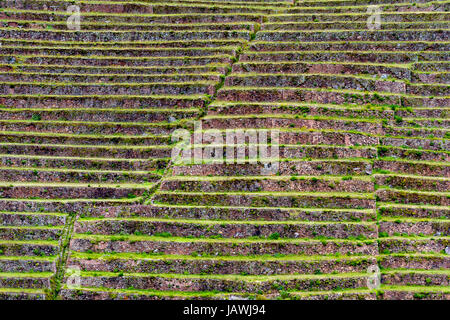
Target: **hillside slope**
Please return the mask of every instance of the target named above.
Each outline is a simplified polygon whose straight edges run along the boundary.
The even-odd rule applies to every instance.
[[[330,1],[234,0],[122,1],[0,0],[0,299],[446,299],[450,299],[450,191],[449,1],[335,0]],[[186,164],[173,158],[175,130],[194,134],[185,154],[204,156],[203,160]],[[68,30],[73,12],[66,9],[75,4],[81,11],[79,30]],[[237,151],[243,141],[227,139],[227,134],[245,129],[244,152]],[[216,141],[213,148],[205,141],[196,141],[196,134],[207,135],[213,131]],[[254,162],[250,153],[266,146],[270,152]],[[379,271],[381,283],[372,285],[373,271]]]

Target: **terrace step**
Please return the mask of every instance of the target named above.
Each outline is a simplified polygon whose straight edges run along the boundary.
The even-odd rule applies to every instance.
[[[286,290],[318,290],[319,287],[327,290],[331,290],[338,287],[343,288],[360,288],[366,285],[367,274],[316,275],[296,276],[295,275],[273,276],[260,276],[214,275],[202,276],[198,275],[132,274],[125,274],[122,276],[112,273],[101,273],[97,272],[95,277],[93,273],[81,272],[81,287],[102,287],[118,289],[144,289],[151,288],[155,290],[169,290],[193,292],[203,291],[237,292],[256,293],[260,291],[268,293],[274,292],[279,288],[283,288]]]
[[[260,165],[255,165],[255,157],[249,160],[243,159],[236,161],[235,149],[242,150],[245,157],[249,157],[249,149],[242,145],[229,145],[229,151],[222,145],[216,145],[217,149],[215,154],[218,159],[218,164],[223,164],[227,159],[227,152],[231,152],[230,157],[227,163],[232,164],[237,163],[250,164],[251,172],[258,172],[251,175],[257,175],[276,174],[276,170],[278,163],[274,160],[273,155],[279,153],[279,160],[284,162],[292,160],[296,163],[299,158],[309,163],[313,159],[325,159],[324,161],[331,159],[331,161],[341,158],[359,158],[361,157],[372,158],[376,157],[376,150],[370,146],[350,146],[316,145],[280,145],[278,153],[276,150],[277,145],[267,146],[268,155],[261,154],[261,161]],[[217,163],[214,159],[211,149],[211,146],[193,146],[191,149],[191,162],[188,157],[185,164],[202,163],[200,157],[195,157],[196,152],[205,155],[204,160],[204,164]],[[333,172],[338,175],[343,175],[347,174],[349,169],[330,169],[329,165],[326,170],[322,172],[322,167],[320,163],[315,166],[315,170],[319,170],[320,174],[330,174]],[[294,166],[291,166],[291,170],[286,172],[290,175],[296,174]],[[366,174],[370,174],[370,166],[366,164],[365,168]],[[353,173],[358,174],[362,173],[361,169],[354,168]],[[220,158],[221,148],[225,151],[224,158]],[[303,169],[298,169],[301,173],[309,167],[306,165]],[[189,170],[187,170],[184,174],[190,175]],[[190,154],[188,149],[186,157]],[[248,170],[246,167],[240,171]],[[219,175],[216,173],[210,173],[208,174]],[[255,148],[254,144],[249,146]]]
[[[66,218],[64,214],[54,213],[45,213],[33,214],[21,212],[0,212],[0,221],[3,226],[53,226],[64,225],[66,221]]]
[[[375,183],[379,185],[388,186],[392,188],[410,190],[426,191],[430,191],[445,192],[450,190],[450,179],[442,177],[432,178],[420,176],[399,175],[394,174],[390,175],[375,175]]]
[[[91,83],[95,82],[104,83],[106,82],[111,83],[149,83],[160,82],[169,83],[176,82],[180,83],[184,82],[211,81],[219,82],[219,74],[206,73],[174,75],[172,74],[163,75],[159,74],[153,75],[137,75],[129,74],[125,75],[119,74],[109,74],[105,75],[99,74],[87,74],[83,75],[77,74],[50,72],[52,73],[34,72],[7,72],[3,73],[0,73],[0,81],[5,82],[48,82],[81,83],[79,82]]]
[[[388,137],[380,139],[380,145],[387,145],[397,147],[401,147],[403,146],[408,148],[428,150],[443,150],[445,151],[450,149],[450,144],[449,140],[445,139],[436,139],[438,138],[430,139],[425,139],[403,138],[395,138]]]
[[[108,12],[133,14],[159,14],[157,15],[196,13],[270,13],[271,9],[259,6],[218,5],[214,1],[213,3],[200,5],[202,3],[174,3],[170,4],[158,3],[139,3],[131,2],[124,4],[106,1],[103,3],[86,3],[80,4],[80,11],[84,13],[96,12],[101,11]],[[14,7],[17,9],[28,10],[42,10],[51,7],[53,10],[61,12],[66,10],[66,3],[58,1],[45,1],[44,3],[30,0],[18,0]],[[7,3],[8,8],[11,6]]]
[[[262,148],[265,137],[270,145],[267,149],[271,150],[278,146],[279,152],[286,155],[289,153],[301,152],[302,148],[306,148],[309,146],[316,146],[319,148],[323,146],[336,147],[345,146],[349,148],[357,146],[361,148],[378,145],[378,137],[374,136],[370,136],[363,130],[372,131],[376,131],[380,130],[376,124],[360,122],[352,123],[336,121],[336,129],[326,129],[331,121],[317,121],[281,119],[259,119],[262,121],[254,121],[255,119],[247,119],[243,116],[237,123],[234,129],[230,129],[235,119],[230,117],[228,121],[229,125],[225,123],[224,119],[215,119],[209,118],[203,121],[205,129],[214,130],[214,135],[210,138],[210,131],[202,131],[203,137],[203,144],[196,144],[195,135],[191,137],[191,149],[195,152],[201,150],[204,158],[219,158],[221,153],[232,156],[234,155],[234,149],[252,149]],[[251,124],[256,122],[255,129],[245,130],[245,124]],[[113,136],[112,141],[122,142],[119,136]],[[283,128],[283,123],[289,123],[289,129]],[[272,127],[277,128],[281,128],[274,133],[275,130],[267,130],[267,128],[272,129]],[[210,156],[207,149],[215,149],[216,153],[212,150]],[[355,132],[359,124],[361,132]],[[257,138],[259,138],[259,144],[255,143]],[[246,150],[246,156],[251,152]],[[150,140],[155,145],[159,144]],[[213,129],[216,123],[217,125],[216,129]],[[184,152],[188,153],[187,148]],[[130,144],[128,140],[124,140]]]
[[[422,71],[422,72],[426,71],[431,72],[429,71],[440,72],[448,72],[450,69],[450,65],[448,61],[433,61],[431,62],[421,62],[421,63],[414,66],[416,71]]]
[[[430,97],[408,96],[403,96],[401,100],[402,105],[408,108],[409,107],[426,107],[424,108],[433,107],[446,107],[450,106],[449,99],[438,97],[434,97],[430,96]]]
[[[411,191],[392,189],[379,189],[376,193],[378,201],[385,202],[389,202],[403,204],[424,204],[442,206],[449,206],[450,200],[448,196],[448,192],[427,192]]]
[[[377,94],[360,91],[327,89],[321,88],[299,88],[282,88],[234,87],[228,87],[218,90],[217,100],[224,101],[233,102],[237,101],[254,102],[264,101],[269,102],[276,102],[280,101],[289,102],[311,102],[344,104],[347,103],[356,103],[367,104],[369,103],[378,104],[383,101],[383,104],[400,105],[402,96],[396,94],[386,93]]]
[[[263,41],[253,41],[249,46],[249,52],[255,53],[260,52],[266,54],[271,51],[275,51],[281,53],[288,53],[285,51],[290,51],[294,52],[301,51],[354,51],[354,52],[375,50],[385,52],[390,52],[394,53],[398,51],[400,52],[439,51],[448,51],[450,44],[446,42],[420,41],[369,41],[366,39],[362,41],[346,41],[318,42],[314,41],[308,42],[286,41],[281,42]],[[292,16],[296,18],[301,19],[301,16]],[[308,15],[306,18],[311,19],[312,17]],[[442,63],[448,63],[443,61]],[[284,18],[284,16],[279,17]]]
[[[89,217],[138,217],[161,218],[165,217],[173,219],[176,218],[189,219],[214,220],[218,219],[233,220],[253,220],[276,221],[288,221],[292,220],[305,221],[357,221],[376,220],[375,210],[359,210],[305,209],[261,208],[239,208],[217,207],[203,207],[183,206],[163,205],[159,206],[153,205],[138,205],[138,206],[94,208],[89,213]]]
[[[358,241],[359,240],[337,239],[320,240],[310,239],[281,239],[277,240],[261,239],[242,239],[238,238],[220,239],[192,238],[183,238],[155,236],[117,235],[84,235],[75,233],[71,240],[70,247],[73,252],[84,252],[105,253],[109,252],[124,253],[136,253],[185,255],[198,256],[237,256],[260,255],[272,255],[276,252],[281,255],[292,255],[296,254],[313,255],[331,255],[335,254],[350,255],[375,255],[378,251],[377,241],[370,240]]]
[[[0,135],[0,143],[51,144],[84,145],[107,146],[111,145],[116,147],[125,146],[164,146],[170,144],[170,137],[166,136],[143,136],[113,135],[106,136],[90,135],[78,135],[40,132],[36,133],[22,132],[13,132],[3,131]]]
[[[49,66],[56,65],[87,66],[104,67],[120,66],[136,68],[137,67],[177,67],[215,65],[219,64],[230,63],[231,56],[227,55],[220,55],[200,57],[179,56],[171,57],[140,57],[136,58],[132,57],[104,57],[100,56],[96,57],[89,57],[50,55],[49,56],[45,55],[39,56],[30,55],[28,56],[20,56],[20,63],[27,65],[33,65],[40,64]],[[11,57],[11,55],[4,55],[0,54],[0,64],[12,64],[16,63],[18,58]],[[440,60],[436,58],[435,60]]]
[[[77,183],[50,183],[46,182],[40,183],[27,182],[23,183],[19,182],[11,182],[9,185],[8,182],[0,182],[0,197],[5,198],[34,199],[32,198],[47,199],[71,199],[75,198],[100,199],[136,197],[140,196],[153,185],[151,183],[145,184],[126,184],[121,183],[119,187],[117,184],[106,184],[92,185]]]
[[[211,39],[209,40],[192,40],[170,41],[120,41],[116,41],[95,43],[96,48],[109,48],[118,50],[122,48],[134,49],[167,48],[186,48],[184,49],[193,48],[204,48],[227,47],[238,47],[243,45],[246,41],[242,39]],[[78,48],[89,47],[92,45],[83,41],[66,41],[62,42],[56,41],[51,41],[35,39],[20,39],[2,39],[2,43],[11,46],[19,47],[20,46],[28,47],[31,45],[38,46],[44,46],[50,48],[55,47],[59,47],[62,45],[66,47],[74,47]],[[129,15],[133,19],[138,19],[140,15]],[[102,13],[97,13],[91,16],[95,19]],[[165,18],[170,16],[161,16]]]
[[[46,296],[43,290],[29,289],[25,289],[5,288],[0,288],[0,299],[5,300],[45,300]]]
[[[385,216],[413,218],[435,218],[448,219],[450,216],[450,210],[448,207],[440,206],[423,205],[405,204],[397,204],[377,202],[378,210],[381,216]]]
[[[286,14],[290,14],[299,13],[307,14],[313,13],[313,14],[336,13],[343,13],[347,14],[352,13],[363,13],[367,14],[367,4],[347,6],[328,6],[328,2],[326,6],[322,7],[312,6],[305,6],[293,7],[285,11]],[[413,7],[410,2],[398,3],[393,4],[391,3],[384,5],[380,5],[379,8],[384,12],[406,12],[413,11],[411,12],[421,11],[448,12],[448,3],[441,1],[434,2],[430,2],[422,3],[418,5]]]
[[[159,95],[141,96],[92,96],[88,97],[84,96],[54,95],[0,95],[0,102],[4,107],[15,108],[29,108],[30,105],[37,109],[42,108],[48,108],[52,109],[61,108],[65,109],[72,108],[85,108],[126,109],[139,109],[156,108],[168,109],[169,108],[200,108],[204,106],[204,98],[198,95],[194,96],[181,95],[175,96],[157,96]]]
[[[156,31],[98,31],[81,31],[76,33],[66,30],[56,30],[30,29],[26,30],[19,28],[0,28],[0,38],[15,39],[13,38],[53,41],[81,41],[90,42],[135,41],[165,41],[188,40],[227,39],[238,39],[249,40],[251,32],[244,29],[240,30],[220,31],[222,30],[174,31],[166,30]],[[424,30],[423,35],[428,34]],[[445,37],[445,31],[442,35]]]
[[[123,183],[128,184],[133,183],[137,184],[142,183],[156,182],[160,179],[159,175],[150,174],[146,172],[140,172],[136,171],[132,172],[126,171],[112,171],[64,170],[60,170],[49,168],[43,168],[39,169],[35,168],[12,168],[14,167],[4,168],[0,168],[0,181],[21,182],[65,182],[88,183],[97,183],[101,184],[116,183]]]
[[[433,161],[442,163],[447,161],[450,157],[449,153],[447,151],[441,152],[443,151],[426,150],[400,147],[380,146],[378,148],[378,155],[381,157],[390,157],[402,159],[407,160],[405,159],[416,161],[426,161],[428,162]]]
[[[0,201],[0,211],[19,212],[50,212],[71,213],[84,212],[88,208],[99,206],[100,207],[136,204],[137,200],[135,199],[57,199],[59,200],[51,199],[12,199],[2,198]]]
[[[321,88],[344,89],[399,93],[403,93],[409,90],[409,86],[405,86],[403,82],[392,81],[374,80],[367,77],[360,77],[348,75],[337,75],[295,74],[233,74],[225,79],[225,86],[244,87],[288,87]],[[412,93],[417,95],[417,92]]]
[[[24,155],[0,155],[0,162],[2,166],[33,168],[52,168],[59,169],[76,170],[82,168],[86,170],[139,171],[156,171],[165,168],[168,160],[151,160],[103,158],[73,157],[34,156]]]
[[[440,14],[440,12],[436,12],[428,11],[427,9],[430,5],[429,0],[420,0],[415,3],[420,5],[416,8],[412,8],[415,10],[402,10],[406,8],[411,9],[411,6],[406,3],[393,3],[389,0],[365,1],[357,0],[359,1],[346,0],[348,1],[341,0],[343,1],[304,1],[300,3],[296,3],[295,6],[306,8],[323,7],[339,9],[341,7],[361,7],[375,4],[380,5],[385,5],[387,6],[382,6],[385,12],[387,21],[392,21],[392,18],[404,19],[409,22],[412,15],[414,17],[417,15],[432,16]],[[309,17],[309,14],[281,14],[279,15],[271,15],[269,21],[274,21],[296,20],[297,17],[305,16]],[[347,15],[339,13],[345,17],[349,17],[352,16],[354,20],[362,16],[366,21],[368,15],[367,11],[362,13],[354,13]],[[321,22],[323,18],[330,16],[330,19],[336,19],[337,14],[335,15],[329,13],[327,14],[322,14],[317,16]]]
[[[78,45],[67,46],[62,43],[58,46],[35,45],[31,46],[24,44],[18,46],[14,44],[2,46],[2,54],[13,56],[88,56],[103,58],[104,57],[112,58],[117,57],[117,58],[134,57],[138,58],[151,57],[156,58],[173,57],[204,57],[222,55],[234,56],[237,48],[233,46],[203,47],[197,47],[193,46],[184,48],[167,48],[157,42],[152,47],[150,42],[148,47],[128,47],[124,46],[118,49],[113,47],[99,45],[95,46]],[[67,28],[66,21],[62,27]]]
[[[97,157],[104,158],[108,158],[112,157],[124,159],[157,159],[170,157],[170,147],[150,146],[141,147],[137,146],[121,146],[123,147],[105,146],[77,145],[69,145],[53,144],[49,145],[31,144],[16,144],[0,143],[0,153],[5,154],[14,154],[19,155],[23,154],[41,156],[47,156],[49,155],[67,157],[79,157],[84,156],[93,158]]]
[[[21,240],[37,240],[58,241],[61,231],[61,227],[14,227],[0,226],[0,240],[12,240],[16,241]]]
[[[376,293],[369,290],[344,290],[342,291],[329,291],[307,292],[289,292],[289,299],[296,300],[377,300]]]
[[[386,233],[390,236],[394,235],[394,233],[410,235],[419,234],[427,236],[448,236],[450,233],[450,220],[433,220],[411,219],[407,219],[409,220],[381,221],[379,223],[379,228],[380,232]]]
[[[446,117],[442,119],[436,118],[438,119],[429,118],[431,119],[413,117],[415,118],[408,118],[396,120],[395,125],[399,127],[413,127],[420,128],[420,127],[449,128],[450,126],[450,119],[446,118]]]
[[[335,259],[331,258],[324,259],[320,256],[316,261],[313,256],[305,258],[300,256],[279,258],[245,257],[195,258],[188,256],[173,256],[141,257],[138,255],[129,255],[135,259],[131,261],[128,256],[114,255],[99,256],[97,255],[72,253],[69,263],[72,266],[77,266],[82,270],[86,272],[111,272],[138,273],[175,273],[227,275],[236,274],[263,275],[304,274],[308,274],[331,273],[338,270],[340,273],[353,272],[365,272],[369,266],[376,263],[376,258],[367,256]]]
[[[419,118],[438,118],[445,119],[449,118],[449,109],[444,107],[440,108],[436,106],[437,107],[429,108],[414,108],[408,109],[410,108],[402,109],[396,109],[395,113],[397,116],[404,117],[410,117],[411,113],[415,116]]]
[[[41,120],[34,121],[48,121],[64,119],[63,121],[100,122],[107,124],[107,122],[120,122],[140,124],[144,126],[150,122],[154,123],[161,122],[169,122],[169,118],[173,122],[187,118],[195,117],[197,114],[197,109],[153,109],[149,108],[145,109],[124,109],[120,110],[112,109],[100,109],[88,108],[84,109],[80,108],[75,113],[73,109],[66,109],[60,108],[56,109],[40,108],[29,108],[25,109],[19,108],[4,108],[0,110],[0,114],[3,120],[32,120],[34,115],[38,115]]]
[[[382,159],[378,160],[379,159],[375,160],[373,165],[375,170],[385,170],[389,172],[401,173],[408,174],[414,174],[424,176],[450,177],[450,167],[447,163],[443,162],[440,163],[412,161],[410,160],[392,159],[386,160]]]
[[[449,285],[449,281],[448,272],[443,271],[443,272],[434,271],[432,272],[407,270],[409,271],[390,271],[382,274],[382,283],[389,285],[402,285],[409,286],[414,285],[423,286],[427,285],[434,286],[440,286],[445,287]]]
[[[397,237],[393,238],[381,238],[379,241],[379,248],[382,253],[387,250],[391,253],[423,253],[421,254],[430,253],[434,253],[436,254],[445,252],[445,248],[447,248],[450,244],[450,239],[442,237],[430,238],[406,238]],[[390,258],[386,258],[386,262],[388,263]],[[435,259],[435,261],[439,261],[439,259]],[[441,259],[441,261],[445,261],[445,259]],[[401,265],[404,267],[404,264]]]
[[[109,82],[117,76],[121,75],[124,77],[128,75],[131,77],[141,76],[159,77],[163,77],[163,75],[177,75],[181,78],[194,77],[198,77],[203,74],[212,74],[212,75],[225,73],[225,64],[215,64],[204,66],[198,65],[175,67],[166,66],[152,67],[144,67],[108,66],[84,66],[62,65],[43,65],[21,64],[15,64],[14,68],[9,64],[2,64],[0,68],[1,71],[10,73],[14,72],[27,74],[27,73],[50,74],[61,75],[72,74],[103,77],[108,79]]]
[[[406,92],[407,94],[418,95],[444,96],[448,95],[448,93],[449,85],[445,84],[433,83],[420,84],[414,83],[413,84],[407,85],[406,88]]]
[[[271,41],[275,42],[280,41],[341,41],[345,39],[349,41],[357,41],[361,39],[368,41],[446,41],[449,35],[446,27],[435,30],[422,29],[410,30],[387,29],[370,31],[366,30],[367,23],[364,29],[356,30],[322,30],[318,31],[314,30],[310,31],[309,30],[295,31],[286,30],[280,31],[274,31],[262,30],[257,33],[255,40],[258,41]]]
[[[341,21],[316,22],[311,24],[311,21],[303,22],[305,21],[274,22],[269,22],[264,24],[261,29],[263,31],[296,31],[301,30],[305,31],[316,30],[363,30],[367,28],[367,19],[371,16],[366,14],[365,18],[358,21],[344,21],[340,15],[338,19]],[[436,29],[446,29],[449,23],[444,20],[442,21],[428,21],[426,22],[418,20],[413,22],[397,22],[383,21],[382,28],[388,30],[408,30],[425,29],[429,30]],[[446,17],[440,16],[449,19],[450,17]],[[419,14],[416,18],[420,18]]]
[[[193,23],[173,24],[169,23],[165,24],[153,23],[135,23],[135,21],[126,23],[122,22],[110,22],[106,24],[98,21],[92,22],[80,21],[80,28],[85,31],[106,31],[110,32],[115,31],[147,31],[163,31],[167,32],[182,31],[199,31],[203,30],[208,31],[232,31],[236,30],[240,31],[253,29],[253,24],[244,22],[233,22],[231,23],[223,22],[215,24],[207,23]],[[1,21],[4,27],[8,26],[25,30],[48,29],[62,31],[67,30],[67,21],[55,21],[29,20],[25,21],[17,19],[9,19]],[[426,23],[421,25],[414,24],[411,28],[425,28],[429,26]],[[444,27],[435,22],[433,26],[439,29]]]
[[[50,277],[53,273],[47,273],[43,272],[41,273],[37,272],[33,273],[5,273],[1,272],[0,275],[0,288],[8,290],[9,288],[26,289],[42,289],[50,287]]]
[[[432,128],[428,129],[422,128],[421,129],[397,127],[385,127],[385,131],[386,135],[395,136],[404,136],[422,138],[443,138],[448,139],[449,135],[449,130],[445,129],[438,129]]]
[[[69,289],[63,288],[60,293],[60,295],[63,300],[180,300],[184,299],[205,300],[225,300],[229,297],[238,297],[240,294],[225,293],[207,292],[203,291],[199,292],[164,291],[153,290],[125,289],[92,288],[83,287],[78,289]],[[244,294],[245,297],[250,296]]]
[[[205,129],[227,129],[250,128],[260,129],[271,128],[299,128],[321,130],[325,129],[332,130],[350,130],[375,134],[379,134],[383,132],[381,122],[372,120],[356,119],[323,118],[317,117],[304,116],[276,115],[265,115],[261,116],[251,115],[246,116],[240,115],[226,115],[224,116],[207,116],[202,119],[202,127]],[[370,140],[372,138],[366,137]]]
[[[448,72],[423,73],[421,73],[415,72],[412,77],[412,82],[417,83],[428,83],[430,84],[435,83],[450,84],[450,76]]]
[[[200,82],[166,83],[118,83],[114,84],[104,83],[100,84],[94,83],[45,83],[33,82],[27,83],[23,82],[5,83],[0,83],[0,94],[31,94],[82,95],[98,95],[105,94],[128,95],[137,95],[142,94],[146,95],[153,94],[212,94],[214,89],[213,88],[216,82],[212,81],[204,81]]]
[[[79,12],[83,22],[103,24],[108,23],[120,23],[159,24],[206,24],[211,25],[224,23],[253,22],[257,22],[261,21],[260,14],[235,12],[230,14],[222,14],[216,13],[208,14],[182,13],[169,15],[159,14],[132,14],[108,12],[102,12]],[[0,14],[0,19],[11,20],[34,21],[39,20],[55,22],[67,20],[68,14],[64,11],[52,11],[51,14],[47,11],[41,10],[11,10],[4,8],[3,14]],[[428,19],[439,20],[444,20],[446,16],[443,14],[429,15]]]
[[[49,265],[50,257],[56,256],[59,250],[57,241],[30,240],[32,241],[21,240],[23,241],[9,240],[11,241],[0,241],[0,249],[2,253],[0,256],[0,263],[1,265],[4,258],[6,262],[10,260],[7,259],[13,259],[12,261],[17,260],[13,258],[20,257],[23,259],[27,259],[26,257],[32,258],[39,257],[39,259],[36,263],[43,267]],[[28,264],[33,264],[33,261],[23,260]],[[23,263],[21,259],[18,263]]]
[[[352,118],[354,119],[393,118],[393,111],[384,109],[385,108],[369,105],[364,106],[346,105],[321,104],[307,103],[240,103],[238,102],[234,103],[228,102],[216,101],[209,105],[208,116],[219,115],[242,115],[240,116],[271,114],[274,116],[281,114],[292,115],[299,115],[304,117],[309,116],[332,117],[338,120],[339,117],[348,119]]]
[[[450,257],[446,256],[439,255],[433,255],[415,254],[413,255],[383,255],[380,259],[380,264],[382,268],[389,269],[414,269],[437,270],[443,270],[447,269],[450,262]]]
[[[281,192],[288,190],[295,192],[311,192],[317,190],[324,192],[331,192],[335,191],[346,192],[374,192],[372,180],[366,179],[355,179],[347,180],[340,178],[334,178],[320,177],[319,179],[309,177],[295,177],[278,177],[274,178],[266,177],[245,177],[247,178],[235,177],[220,178],[192,177],[195,179],[188,179],[180,177],[173,179],[165,179],[159,190],[166,191],[197,192],[209,193],[210,192],[266,192]]]
[[[108,115],[105,110],[105,117],[119,120],[119,122],[100,122],[78,121],[65,121],[60,119],[56,120],[32,120],[42,118],[41,113],[45,116],[47,112],[40,112],[32,113],[30,120],[0,120],[0,128],[2,131],[17,132],[26,132],[70,134],[99,135],[123,135],[134,136],[159,135],[168,136],[180,125],[189,125],[189,118],[171,122],[162,121],[149,123],[147,122],[120,122],[121,113],[124,117],[128,116],[126,112]],[[76,117],[76,115],[95,118],[101,113],[91,113],[93,114],[86,113],[84,116],[81,110],[80,114],[72,112],[70,117]],[[142,113],[135,110],[136,118],[149,116],[149,114]],[[174,115],[168,115],[171,120]],[[158,116],[164,118],[164,114]]]
[[[427,51],[421,52],[399,51],[380,51],[375,54],[373,51],[330,51],[286,51],[256,52],[248,51],[244,54],[240,56],[240,61],[245,62],[249,61],[254,62],[272,62],[299,61],[306,61],[310,63],[317,62],[326,61],[338,63],[347,63],[351,62],[355,63],[396,64],[404,65],[421,61],[446,61],[445,53],[438,51]]]
[[[369,74],[372,76],[389,76],[398,79],[413,79],[412,72],[406,66],[385,64],[353,63],[349,62],[345,63],[304,62],[300,61],[284,61],[274,62],[258,61],[254,62],[246,61],[234,64],[232,69],[233,73],[251,73],[276,74],[280,73],[284,75],[289,74],[329,74],[352,75],[358,75]]]
[[[293,207],[308,208],[342,208],[349,209],[353,208],[364,209],[370,209],[375,207],[375,201],[370,194],[348,193],[323,193],[319,192],[289,193],[251,193],[247,194],[233,193],[207,193],[209,194],[190,192],[168,192],[166,193],[160,192],[154,195],[154,203],[167,203],[180,205],[209,206],[207,205],[258,207],[280,207],[289,208]]]
[[[356,159],[352,160],[295,160],[287,162],[283,161],[278,164],[278,171],[281,176],[304,175],[318,176],[319,175],[338,175],[342,176],[347,175],[370,175],[372,171],[372,166],[370,162],[363,160]],[[241,164],[210,164],[183,166],[173,166],[173,175],[200,176],[259,176],[263,173],[270,162],[258,164],[245,163]]]
[[[383,293],[381,296],[382,299],[387,300],[450,300],[450,294],[447,289],[440,286],[433,286],[435,287],[427,286],[394,286],[382,285],[381,288]]]
[[[44,272],[55,272],[55,267],[54,262],[50,261],[29,259],[26,257],[21,256],[20,259],[6,259],[0,258],[0,268],[1,272],[15,273]]]
[[[335,0],[331,1],[319,0],[309,0],[311,1],[306,0],[306,1],[296,4],[296,6],[301,7],[315,7],[317,6],[322,7],[326,6],[331,7],[352,6],[364,6],[369,5],[375,1],[369,0]],[[412,5],[405,3],[400,3],[393,5],[404,6],[410,8],[411,6],[415,7],[418,3],[420,8],[427,7],[429,0],[420,0],[416,2],[416,5]],[[387,5],[392,3],[390,0],[377,0],[376,3],[381,5],[386,3],[386,7],[390,7]]]
[[[221,236],[225,238],[246,238],[254,236],[261,237],[268,237],[277,232],[281,238],[299,238],[321,236],[336,238],[340,238],[357,237],[361,235],[368,238],[374,238],[377,234],[377,228],[376,224],[367,222],[353,223],[316,223],[314,224],[302,222],[266,222],[256,221],[249,223],[238,221],[211,221],[205,220],[194,222],[189,220],[145,219],[129,218],[125,220],[121,219],[103,219],[79,219],[75,226],[74,233],[90,233],[107,235],[111,235],[119,233],[130,235],[136,233],[148,235],[156,235],[160,233],[167,233],[179,237],[200,237]]]

